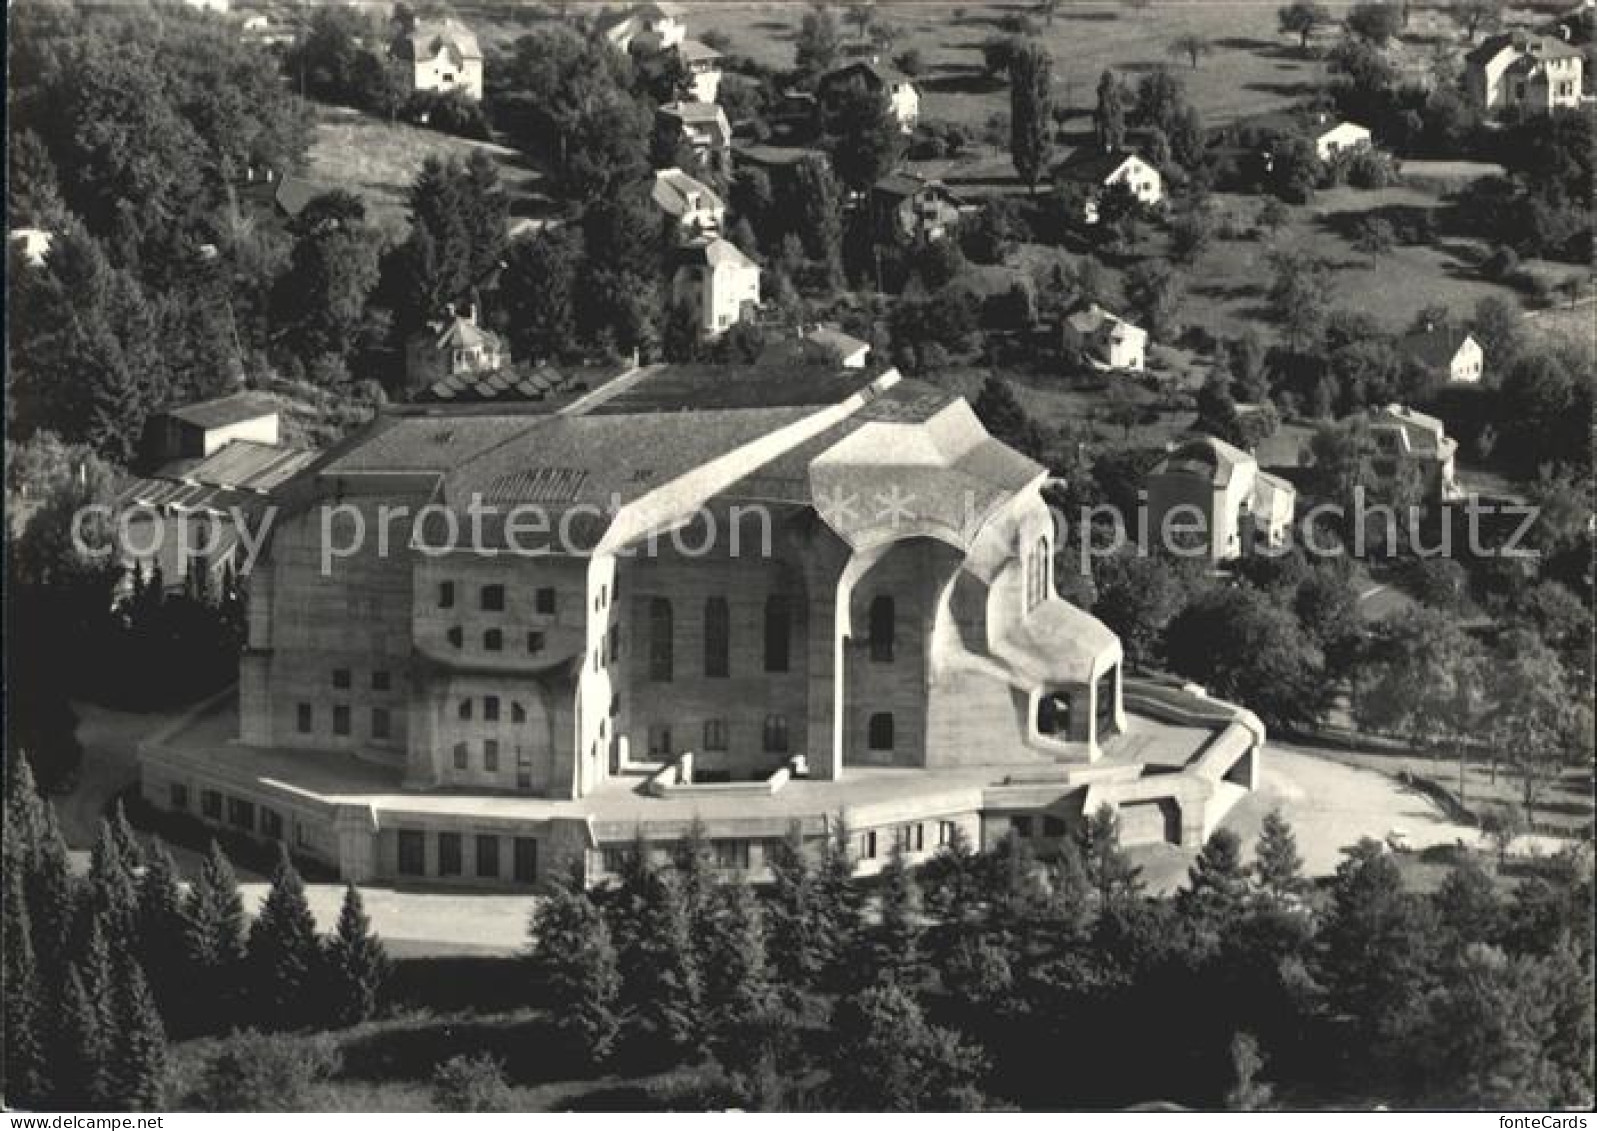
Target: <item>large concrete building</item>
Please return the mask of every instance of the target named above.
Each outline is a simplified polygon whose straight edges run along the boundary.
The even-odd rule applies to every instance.
[[[813,840],[847,824],[863,871],[878,869],[895,842],[922,859],[961,828],[980,844],[1014,833],[1046,845],[1103,803],[1119,809],[1127,840],[1198,844],[1255,781],[1264,731],[1250,713],[1185,688],[1124,679],[1118,638],[1053,591],[1054,524],[1041,496],[1046,470],[987,435],[964,400],[886,370],[672,367],[634,369],[561,406],[396,406],[281,490],[270,541],[251,579],[249,637],[234,714],[225,701],[201,710],[142,749],[142,790],[152,803],[284,842],[353,879],[535,884],[576,864],[591,883],[606,877],[638,833],[663,848],[694,820],[703,821],[721,867],[763,875],[765,850],[795,823]]]

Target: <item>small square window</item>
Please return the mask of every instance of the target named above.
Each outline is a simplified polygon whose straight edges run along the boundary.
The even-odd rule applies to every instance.
[[[450,581],[440,582],[438,589],[438,608],[453,608],[455,601],[455,592],[454,583]]]
[[[556,590],[551,587],[539,587],[535,593],[535,611],[542,615],[553,615],[556,611]]]
[[[502,631],[498,629],[489,629],[484,632],[483,639],[483,646],[485,650],[497,652],[502,650],[503,644],[503,638]]]
[[[372,690],[385,692],[391,690],[391,682],[390,673],[385,670],[383,671],[373,671],[371,677],[371,684]]]
[[[348,736],[350,732],[350,707],[346,704],[336,704],[333,709],[333,731],[336,736]]]
[[[305,703],[299,703],[296,709],[296,724],[298,732],[302,734],[309,734],[313,729],[313,708],[311,704]]]
[[[503,611],[505,607],[505,590],[503,584],[485,585],[480,591],[480,606],[483,611]]]
[[[544,650],[546,640],[545,633],[540,631],[529,631],[527,634],[527,650],[529,654],[537,654]]]
[[[335,689],[346,690],[351,687],[351,673],[349,669],[345,668],[333,669],[332,676],[332,684]]]
[[[500,717],[500,699],[496,696],[486,696],[484,699],[484,719],[487,721],[498,721]]]

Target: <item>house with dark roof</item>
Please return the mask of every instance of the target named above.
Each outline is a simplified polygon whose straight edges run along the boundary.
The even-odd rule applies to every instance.
[[[869,199],[875,229],[884,240],[938,240],[951,233],[970,206],[950,191],[943,182],[925,178],[906,172],[894,172],[878,181],[870,190]]]
[[[1054,167],[1053,176],[1056,183],[1080,185],[1085,191],[1083,221],[1091,225],[1098,220],[1097,202],[1102,192],[1114,185],[1123,185],[1143,205],[1153,207],[1164,201],[1163,179],[1158,169],[1135,153],[1124,150],[1105,150],[1091,146],[1082,146]]]
[[[678,4],[666,2],[648,2],[613,11],[601,16],[598,25],[598,33],[617,50],[630,53],[653,54],[682,44],[686,38],[686,11]]]
[[[677,167],[655,170],[651,198],[664,214],[677,222],[680,233],[687,237],[719,233],[724,220],[726,205],[719,195],[707,185]]]
[[[430,324],[411,336],[406,344],[406,380],[408,389],[423,389],[451,377],[472,377],[498,370],[509,361],[508,353],[498,335],[478,325],[474,309],[467,309],[466,313],[453,315]]]
[[[817,84],[816,94],[823,114],[833,113],[843,91],[852,85],[859,85],[868,90],[885,94],[890,104],[891,111],[904,133],[912,133],[918,121],[920,112],[920,94],[912,79],[900,71],[873,58],[864,58],[848,62],[822,75]]]
[[[1139,371],[1145,368],[1148,333],[1094,302],[1078,304],[1066,313],[1061,323],[1061,339],[1067,348],[1080,351],[1096,369]]]
[[[447,18],[439,20],[413,19],[392,42],[389,55],[398,65],[411,90],[446,93],[459,92],[473,100],[480,101],[483,95],[483,55],[475,33],[458,19]]]
[[[1432,323],[1416,329],[1398,338],[1395,344],[1399,354],[1449,383],[1472,384],[1481,382],[1484,371],[1484,352],[1478,341],[1466,330],[1443,323]]]
[[[1584,56],[1581,49],[1558,38],[1516,30],[1489,37],[1465,56],[1464,80],[1466,94],[1477,108],[1488,113],[1514,108],[1546,113],[1555,109],[1579,107],[1582,96]]]
[[[1199,846],[1258,781],[1265,731],[1248,711],[1165,683],[1127,679],[1116,634],[1054,590],[1055,527],[1042,493],[1049,472],[989,435],[964,399],[890,370],[801,371],[716,365],[641,368],[552,413],[535,406],[395,405],[279,487],[280,507],[251,580],[248,645],[242,656],[236,709],[199,713],[140,747],[140,788],[145,801],[266,841],[283,839],[347,878],[526,890],[562,877],[604,884],[638,841],[661,853],[697,820],[722,871],[768,879],[771,846],[794,829],[808,847],[839,836],[837,814],[846,813],[850,855],[867,876],[896,856],[917,865],[960,836],[987,847],[1014,836],[1053,848],[1104,805],[1119,815],[1122,840]],[[390,532],[396,511],[418,521]]]

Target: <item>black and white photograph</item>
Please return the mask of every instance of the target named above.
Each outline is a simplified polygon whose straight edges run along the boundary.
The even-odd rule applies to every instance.
[[[1594,737],[1597,1],[1563,0],[7,0],[6,133],[3,983],[0,1115],[8,1129],[144,1131],[251,1113],[299,1118],[466,1114],[1069,1113],[1086,1128],[1177,1112],[1579,1131],[1597,1099]]]

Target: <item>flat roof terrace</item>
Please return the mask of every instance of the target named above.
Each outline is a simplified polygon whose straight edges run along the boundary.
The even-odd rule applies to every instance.
[[[1050,763],[1043,760],[941,769],[848,767],[840,780],[793,779],[772,794],[730,788],[722,795],[712,786],[661,798],[648,793],[646,772],[612,776],[582,800],[559,800],[494,791],[450,789],[406,790],[400,769],[342,752],[245,746],[237,741],[237,709],[232,697],[219,697],[141,745],[141,757],[170,770],[185,769],[258,795],[272,795],[330,811],[345,806],[369,808],[381,827],[409,818],[497,823],[586,821],[597,841],[627,838],[642,823],[664,835],[697,819],[737,835],[781,835],[795,819],[814,829],[841,812],[854,826],[865,827],[986,807],[989,790],[998,809],[1007,797],[1036,799],[1069,794],[1095,781],[1171,774],[1187,768],[1211,745],[1220,728],[1206,725],[1181,725],[1129,714],[1127,731],[1106,741],[1104,756],[1094,763]]]

